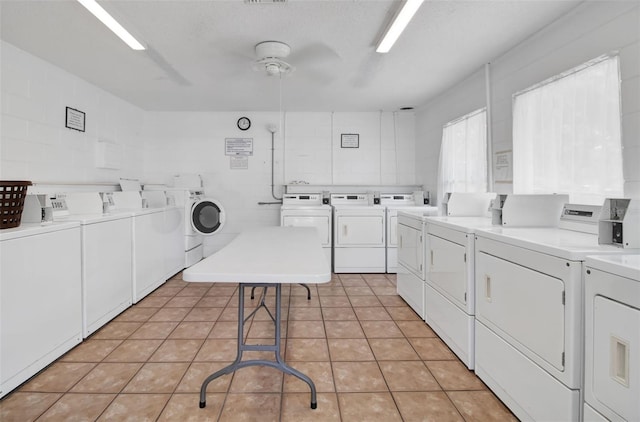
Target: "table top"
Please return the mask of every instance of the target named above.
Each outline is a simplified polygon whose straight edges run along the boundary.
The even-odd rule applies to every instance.
[[[183,280],[191,282],[268,283],[297,283],[316,284],[331,281],[331,269],[321,245],[321,241],[315,227],[266,227],[243,232],[221,250],[188,268],[183,273]]]

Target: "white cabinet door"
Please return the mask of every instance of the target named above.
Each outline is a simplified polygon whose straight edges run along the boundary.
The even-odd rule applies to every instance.
[[[487,325],[493,327],[514,340],[521,351],[531,356],[537,356],[561,371],[564,369],[565,333],[565,317],[564,294],[565,288],[563,280],[548,275],[485,253],[481,252],[477,254],[476,267],[476,318]]]
[[[634,308],[602,296],[594,296],[593,301],[593,322],[587,322],[593,324],[593,345],[586,345],[593,348],[589,353],[593,353],[593,387],[594,394],[598,401],[613,411],[626,421],[640,421],[640,366],[640,309]]]
[[[336,215],[336,245],[341,246],[359,246],[384,247],[384,231],[385,227],[384,222],[384,215],[377,216],[369,215]]]
[[[422,236],[422,232],[412,227],[402,224],[398,224],[398,261],[409,270],[423,279],[423,259]]]
[[[466,260],[466,247],[450,241],[429,234],[429,250],[427,251],[429,263],[429,267],[427,270],[427,278],[430,283],[450,300],[463,309],[466,309],[467,297],[467,286],[468,272]]]

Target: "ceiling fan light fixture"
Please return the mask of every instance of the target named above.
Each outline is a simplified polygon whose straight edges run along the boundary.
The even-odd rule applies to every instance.
[[[280,66],[276,63],[267,63],[265,66],[266,73],[270,76],[280,75],[281,71]]]
[[[145,50],[145,47],[138,41],[119,23],[104,9],[94,0],[76,0],[82,5],[131,48],[134,50]]]
[[[376,50],[377,53],[388,53],[396,41],[402,33],[417,11],[422,4],[424,0],[406,0],[403,4],[390,25],[387,29],[382,39],[378,44]]]

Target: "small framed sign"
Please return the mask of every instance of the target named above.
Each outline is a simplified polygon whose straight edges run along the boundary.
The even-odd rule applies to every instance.
[[[70,129],[76,130],[81,132],[85,132],[85,113],[79,110],[70,107],[66,107],[66,121],[65,126]]]
[[[341,134],[341,148],[359,148],[359,134]]]

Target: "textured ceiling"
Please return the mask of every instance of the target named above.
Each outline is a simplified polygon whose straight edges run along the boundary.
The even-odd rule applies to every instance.
[[[575,7],[580,1],[564,0],[522,0],[426,1],[389,54],[375,54],[375,44],[400,5],[399,0],[290,0],[281,4],[249,4],[241,0],[142,0],[100,1],[101,5],[113,15],[148,48],[145,52],[131,50],[79,4],[71,0],[0,0],[1,39],[66,70],[146,110],[206,111],[278,110],[280,106],[279,88],[282,83],[282,108],[291,111],[393,111],[405,106],[419,106]],[[281,79],[252,70],[255,44],[266,40],[277,40],[290,44],[292,52],[287,60],[297,70]]]

